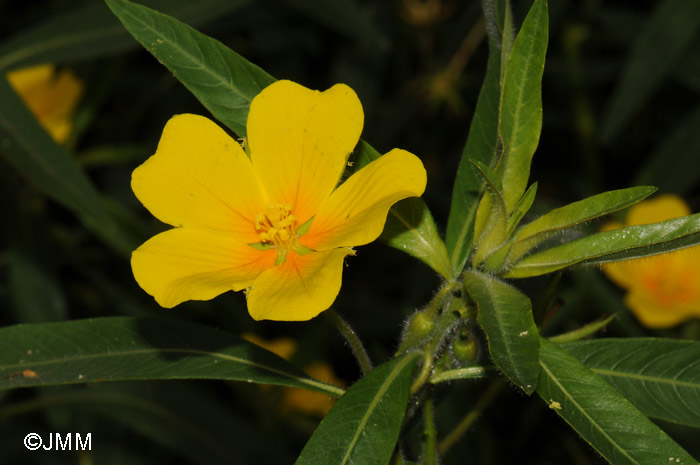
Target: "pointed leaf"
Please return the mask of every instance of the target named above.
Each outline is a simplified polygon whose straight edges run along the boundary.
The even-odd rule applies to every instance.
[[[507,231],[507,237],[511,237],[513,232],[527,212],[529,211],[534,201],[537,191],[538,183],[534,182],[523,195],[516,205],[511,215],[508,220]]]
[[[12,69],[46,63],[60,63],[104,56],[134,47],[136,43],[103,2],[86,2],[83,6],[49,18],[45,21],[29,27],[0,44],[0,69]],[[178,18],[186,18],[191,25],[197,26],[218,18],[251,2],[251,0],[202,0],[195,2],[188,0],[153,0],[145,2],[151,7]]]
[[[598,233],[535,253],[526,257],[502,276],[509,278],[519,278],[537,276],[573,266],[591,265],[636,258],[658,254],[700,244],[700,214],[677,218],[658,223],[632,226]]]
[[[455,179],[446,233],[446,245],[454,270],[459,274],[464,267],[472,248],[475,217],[482,188],[483,180],[469,160],[477,160],[485,164],[492,165],[498,156],[498,116],[500,97],[501,52],[504,47],[509,50],[512,44],[508,43],[508,37],[502,39],[503,19],[497,18],[497,9],[493,1],[483,0],[482,5],[486,21],[489,43],[489,54],[486,72],[469,130],[469,134],[462,154]]]
[[[491,276],[468,270],[463,276],[465,289],[478,308],[478,321],[487,336],[490,354],[496,364],[508,378],[528,394],[533,393],[536,387],[539,368],[538,364],[539,336],[533,319],[531,302],[526,296],[513,287]]]
[[[647,416],[700,428],[700,342],[655,338],[627,338],[623,339],[603,339],[565,343],[562,348],[578,359],[588,368],[606,381],[628,399]]]
[[[395,359],[376,368],[348,389],[322,421],[306,445],[295,465],[317,464],[330,465],[360,464],[365,465],[385,465],[389,463],[396,444],[407,405],[412,371],[417,356],[414,354]]]
[[[631,404],[628,400],[566,351],[545,339],[541,339],[540,354],[540,362],[541,368],[537,392],[545,402],[603,456],[613,465],[648,465],[666,463],[675,463],[687,465],[696,465],[697,461]]]
[[[425,202],[419,198],[407,198],[394,205],[389,212],[384,230],[380,238],[389,245],[405,252],[424,262],[447,280],[453,279],[452,270],[445,246],[438,232],[433,218]]]
[[[503,145],[503,153],[499,166],[507,210],[510,214],[526,189],[529,176],[531,160],[539,141],[542,119],[541,84],[548,39],[548,13],[546,0],[535,0],[516,38],[506,66],[503,82],[499,122],[499,135]]]
[[[548,238],[567,228],[571,228],[604,215],[620,210],[636,203],[647,197],[656,191],[656,187],[644,186],[611,191],[595,195],[553,210],[519,229],[516,236],[516,241],[512,249],[510,260],[515,260],[521,257],[529,250]]]
[[[700,26],[700,3],[696,0],[667,0],[658,4],[645,26],[637,34],[637,39],[630,53],[621,76],[606,109],[601,126],[601,139],[605,142],[610,142],[635,113],[639,110],[668,75],[676,70],[684,53],[690,46]]]
[[[109,7],[134,37],[184,84],[214,116],[241,137],[246,136],[246,123],[250,102],[261,90],[276,80],[257,66],[249,62],[220,42],[205,35],[171,17],[151,9],[126,0],[106,0]]]
[[[56,144],[49,134],[42,128],[23,102],[10,86],[4,76],[0,76],[0,154],[24,176],[52,199],[75,213],[86,227],[118,251],[127,253],[134,249],[134,243],[124,232],[119,230],[112,218],[104,209],[98,191],[65,148]]]
[[[165,319],[119,317],[80,320],[52,323],[19,325],[0,328],[0,389],[19,387],[57,385],[89,382],[143,379],[222,379],[298,387],[325,393],[336,397],[344,392],[339,388],[314,380],[281,358],[236,336],[200,325]]]

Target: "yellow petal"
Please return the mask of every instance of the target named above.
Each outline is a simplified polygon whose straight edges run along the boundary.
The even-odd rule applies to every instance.
[[[65,68],[56,73],[54,65],[40,65],[14,71],[8,73],[8,80],[41,124],[52,136],[59,143],[66,141],[72,131],[72,115],[83,92],[83,84],[70,69]]]
[[[692,312],[685,309],[664,307],[650,299],[642,292],[637,292],[634,290],[625,296],[625,303],[628,307],[644,326],[655,329],[663,329],[672,327],[678,325],[692,316]],[[700,313],[695,312],[696,315],[700,317]]]
[[[301,237],[300,241],[307,247],[317,250],[324,250],[337,247],[363,245],[376,239],[382,232],[389,208],[396,202],[405,198],[423,195],[426,184],[426,173],[422,163],[415,155],[400,149],[394,149],[355,173],[333,192],[326,202],[322,204],[307,234]]]
[[[255,320],[304,321],[313,318],[331,306],[340,290],[344,258],[352,253],[352,249],[343,248],[322,252],[318,252],[301,255],[290,253],[284,263],[267,270],[256,279],[252,288],[248,293],[248,311]]]
[[[50,89],[50,93],[47,97],[51,104],[39,118],[41,123],[49,132],[56,141],[60,143],[65,142],[69,137],[73,130],[73,121],[72,116],[83,93],[83,84],[70,69],[62,69],[55,78],[53,85]]]
[[[156,235],[133,252],[131,260],[132,269],[137,282],[145,291],[154,297],[161,306],[169,308],[187,300],[208,300],[228,290],[240,290],[250,286],[257,277],[267,269],[273,267],[276,256],[275,250],[259,251],[230,236],[209,230],[185,228],[175,228]]]
[[[629,266],[630,262],[636,262],[639,260],[629,260],[627,261],[607,263],[602,265],[602,269],[606,276],[622,288],[630,288],[638,279],[634,272],[635,268],[634,265]]]
[[[314,215],[320,203],[328,197],[337,184],[346,166],[347,158],[359,140],[363,125],[363,111],[360,101],[352,89],[341,83],[324,92],[313,91],[291,81],[277,81],[266,88],[252,100],[247,123],[248,141],[254,166],[269,194],[271,203],[292,205],[294,214],[301,225]]]
[[[668,194],[658,196],[652,199],[641,202],[631,207],[626,217],[626,225],[632,225],[649,224],[683,216],[690,215],[690,210],[686,203],[679,197],[675,195]]]
[[[7,73],[7,78],[11,86],[19,93],[23,92],[26,90],[42,84],[48,81],[55,72],[55,66],[51,64],[41,64],[43,65],[38,65],[14,70]]]
[[[172,117],[165,126],[156,153],[134,171],[132,177],[132,188],[137,197],[152,214],[163,222],[178,227],[197,227],[223,231],[247,243],[259,242],[254,223],[255,216],[265,210],[266,198],[250,162],[241,146],[212,121],[204,117],[190,114],[184,114]]]

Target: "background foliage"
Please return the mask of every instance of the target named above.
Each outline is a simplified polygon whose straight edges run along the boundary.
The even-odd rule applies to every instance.
[[[0,71],[46,62],[72,67],[87,87],[76,116],[76,133],[67,150],[82,170],[56,164],[45,179],[31,158],[19,160],[5,141],[32,126],[6,116],[18,106],[0,84],[0,197],[3,209],[0,294],[2,326],[106,316],[152,316],[203,324],[237,334],[253,332],[267,338],[288,335],[301,342],[292,362],[299,367],[318,360],[328,361],[348,385],[359,377],[358,367],[328,320],[320,318],[301,324],[251,321],[241,295],[229,293],[207,303],[186,303],[174,310],[162,310],[132,280],[127,251],[163,228],[141,207],[129,189],[130,172],[153,152],[164,124],[173,113],[208,113],[199,102],[126,32],[104,3],[55,0],[31,2],[0,2]],[[382,153],[398,146],[420,155],[430,175],[425,199],[444,235],[453,180],[484,74],[488,50],[479,1],[296,1],[208,0],[204,2],[147,2],[221,41],[277,78],[288,78],[320,90],[342,81],[355,88],[364,106],[366,120],[363,138]],[[550,6],[549,44],[543,82],[543,130],[530,178],[539,182],[535,214],[597,193],[640,184],[657,185],[661,192],[681,194],[696,212],[700,209],[700,132],[699,11],[695,0],[604,2],[553,1]],[[280,391],[229,381],[149,381],[101,383],[97,380],[85,385],[0,391],[0,449],[9,463],[77,463],[73,454],[29,454],[20,444],[26,432],[92,431],[94,463],[293,463],[316,426],[318,418],[279,410]],[[440,279],[422,263],[378,242],[360,249],[345,270],[343,287],[335,307],[366,341],[375,360],[384,360],[395,351],[400,324],[414,309],[426,304]],[[474,463],[600,463],[604,462],[539,399],[505,388],[461,442],[448,453],[443,463],[462,463],[467,456]],[[640,326],[622,305],[619,291],[594,268],[589,269],[517,283],[529,295],[545,292],[533,304],[541,335],[555,334],[614,312],[619,316],[607,329],[610,336],[661,336],[700,340],[700,321],[654,333]],[[486,382],[461,381],[451,384],[435,407],[439,430],[449,430],[488,387]],[[62,182],[94,184],[99,194],[50,200]],[[691,455],[700,455],[693,429],[660,423]],[[38,152],[52,142],[29,134],[19,134]],[[515,2],[514,22],[520,25],[531,2]],[[81,224],[76,214],[92,218]]]

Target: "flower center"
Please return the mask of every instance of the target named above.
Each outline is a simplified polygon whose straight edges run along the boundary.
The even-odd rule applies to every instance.
[[[255,218],[255,229],[262,243],[269,244],[277,249],[278,255],[276,264],[282,264],[285,260],[289,249],[296,249],[297,238],[294,229],[297,217],[291,214],[291,204],[268,204],[264,212],[258,214]]]

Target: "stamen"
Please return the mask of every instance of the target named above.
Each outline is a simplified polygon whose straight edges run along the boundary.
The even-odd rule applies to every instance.
[[[291,214],[292,207],[291,204],[270,204],[266,206],[264,213],[256,214],[255,221],[255,228],[262,243],[269,243],[277,249],[278,256],[276,262],[276,266],[285,262],[289,248],[294,249],[297,247],[296,238],[294,227],[297,217]]]

